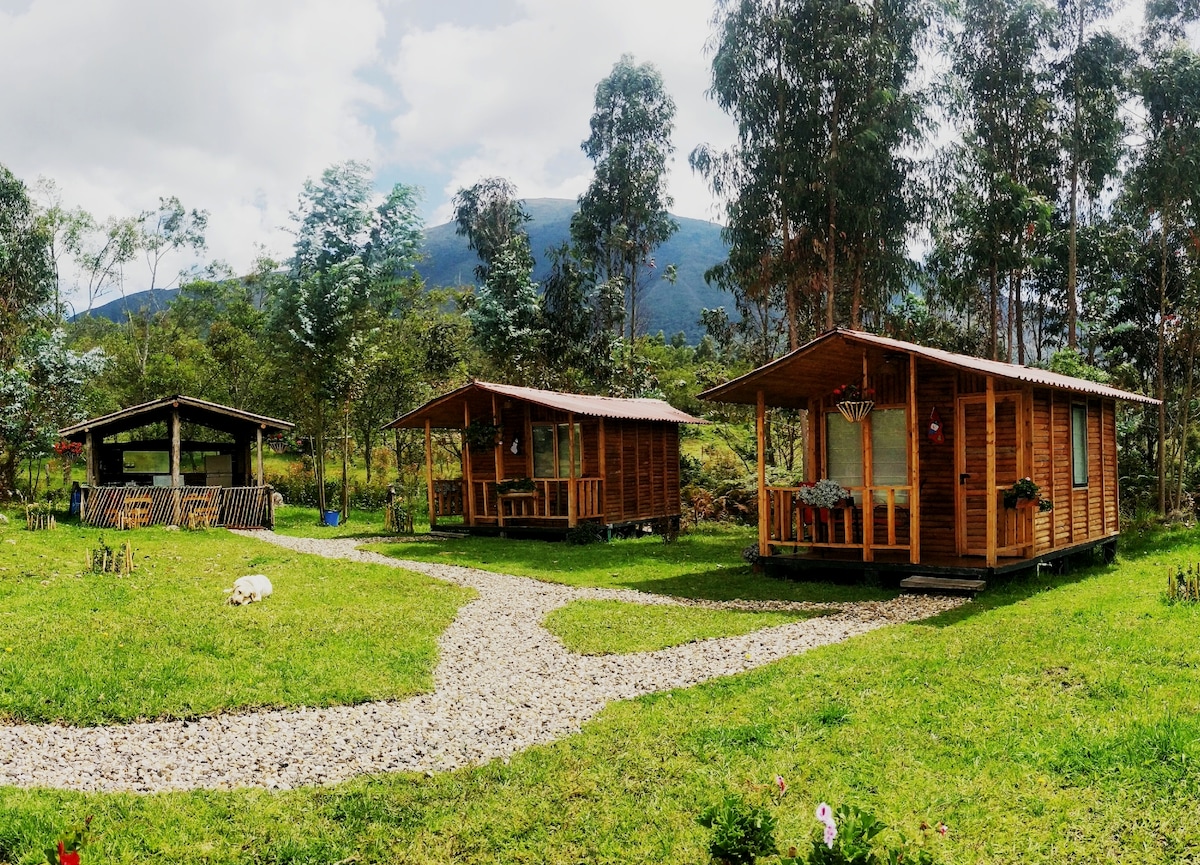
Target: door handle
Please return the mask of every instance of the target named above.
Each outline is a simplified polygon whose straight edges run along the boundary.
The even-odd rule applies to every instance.
[[[959,478],[960,486],[965,486],[966,480],[972,476],[968,473],[960,473]]]

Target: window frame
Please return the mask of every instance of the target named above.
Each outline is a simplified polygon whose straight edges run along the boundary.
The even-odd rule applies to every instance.
[[[564,441],[563,429],[573,425],[564,422],[536,422],[532,424],[530,446],[532,478],[536,480],[570,480],[570,466],[569,439],[565,440],[568,449],[566,453],[562,452],[561,445]],[[538,439],[537,432],[539,428],[550,430],[551,454],[555,475],[538,475]],[[575,422],[573,432],[575,439],[575,478],[582,477],[583,455],[582,429],[580,422]],[[563,466],[567,468],[568,474],[561,474]]]
[[[1072,402],[1070,410],[1070,425],[1072,488],[1088,488],[1090,481],[1089,424],[1090,414],[1087,403]],[[1082,460],[1079,452],[1080,446],[1082,450]],[[1082,440],[1078,437],[1082,430]]]

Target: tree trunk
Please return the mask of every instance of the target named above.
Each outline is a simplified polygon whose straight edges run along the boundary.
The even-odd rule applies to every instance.
[[[1156,380],[1156,396],[1159,401],[1158,410],[1157,467],[1158,497],[1158,508],[1160,516],[1166,514],[1166,426],[1167,422],[1165,399],[1165,357],[1167,302],[1167,216],[1165,210],[1160,216],[1160,293]]]
[[[998,335],[1000,310],[998,270],[997,262],[993,254],[989,264],[989,353],[992,360],[999,360]]]
[[[1179,444],[1177,449],[1179,460],[1174,506],[1177,510],[1182,506],[1185,476],[1185,469],[1187,462],[1187,443],[1189,435],[1190,419],[1190,407],[1194,390],[1194,372],[1196,349],[1196,338],[1195,331],[1189,328],[1188,351],[1188,375],[1180,411],[1179,432]]]

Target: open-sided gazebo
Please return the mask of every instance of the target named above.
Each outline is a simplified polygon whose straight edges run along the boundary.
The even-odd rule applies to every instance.
[[[646,524],[661,528],[677,527],[680,515],[679,424],[705,423],[659,400],[616,398],[565,393],[477,381],[435,399],[389,423],[385,428],[424,429],[431,526],[440,518],[461,516],[465,528],[488,531],[564,531],[586,521],[609,527]],[[461,478],[434,478],[432,429],[463,430]]]
[[[273,526],[274,518],[270,492],[263,479],[263,434],[291,431],[293,423],[191,397],[176,394],[72,425],[58,432],[65,439],[85,444],[86,479],[81,498],[81,517],[85,523],[105,527],[131,527],[152,524],[203,524],[245,528]],[[184,440],[182,434],[185,423],[222,434],[222,440]],[[121,439],[121,434],[158,425],[166,428],[166,438]]]
[[[1021,568],[1097,545],[1113,549],[1119,530],[1116,412],[1118,400],[1157,406],[1157,400],[1095,382],[1031,368],[958,354],[861,332],[839,328],[758,369],[700,395],[705,399],[753,405],[757,408],[759,552],[771,566],[977,577]],[[767,406],[808,410],[805,476],[789,484],[768,484],[765,469],[765,419]],[[828,477],[851,493],[835,507],[820,509],[804,504],[801,487]],[[1033,480],[1046,504],[1016,498],[1013,485],[1024,477]]]

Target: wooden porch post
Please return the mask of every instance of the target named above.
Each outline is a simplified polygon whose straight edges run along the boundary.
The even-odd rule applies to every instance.
[[[172,407],[170,418],[170,441],[169,452],[171,479],[172,515],[172,523],[178,527],[182,518],[181,495],[181,428],[178,405],[176,401]]]
[[[92,431],[89,429],[85,433],[86,462],[85,463],[85,483],[90,487],[97,485],[98,471],[98,456]]]
[[[432,453],[431,421],[427,419],[425,423],[425,462],[427,486],[427,501],[430,526],[431,530],[436,527],[435,500]]]
[[[470,416],[469,403],[464,400],[464,434],[462,444],[463,478],[464,489],[463,496],[464,524],[468,526],[473,526],[475,513],[471,455],[465,431],[470,425]]]
[[[765,412],[765,398],[763,390],[758,390],[756,396],[757,479],[758,489],[758,528],[760,556],[769,556],[769,508],[766,481],[765,447],[766,443]]]
[[[263,425],[260,425],[256,432],[256,452],[257,456],[256,463],[256,478],[257,486],[262,487],[264,484],[264,466],[263,443]]]
[[[865,563],[873,561],[874,530],[873,456],[872,423],[871,417],[869,413],[860,423],[861,446],[863,463],[863,482],[864,486],[862,507],[863,513],[863,542],[862,559]],[[864,394],[869,386],[867,353],[864,349],[862,360],[862,386]]]
[[[920,458],[921,424],[917,391],[916,355],[909,354],[909,431],[910,435],[909,506],[909,531],[910,563],[914,565],[920,563]]]
[[[607,503],[606,498],[607,476],[605,425],[605,419],[599,417],[598,444],[599,473],[601,480],[599,502],[601,513],[601,523],[607,523]]]
[[[503,477],[503,459],[502,455],[503,441],[503,433],[494,444],[494,456],[495,476],[497,487],[497,522],[500,527],[504,527],[504,510],[503,501],[499,494],[499,484]],[[493,392],[491,399],[492,405],[492,423],[497,426],[501,426],[496,396]]]
[[[578,495],[577,497],[575,462],[576,456],[575,427],[575,417],[573,413],[568,413],[569,468],[568,479],[568,528],[574,528],[577,524]]]
[[[997,512],[996,489],[996,410],[994,380],[990,375],[986,381],[986,532],[986,565],[993,568],[997,562]]]

